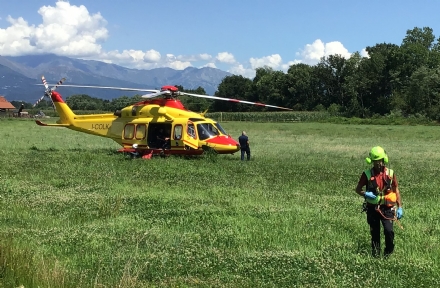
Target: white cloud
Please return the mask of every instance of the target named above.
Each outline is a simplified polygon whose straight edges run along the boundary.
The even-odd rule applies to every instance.
[[[152,49],[147,51],[146,50],[144,57],[143,56],[144,61],[153,63],[158,62],[161,58],[161,54],[159,52]]]
[[[322,57],[327,57],[331,55],[339,54],[346,58],[350,58],[352,53],[351,53],[345,48],[341,42],[337,41],[323,43],[319,38],[311,44],[306,44],[302,50],[296,53],[297,59],[291,60],[284,63],[281,56],[279,54],[275,54],[258,58],[249,58],[249,64],[250,68],[246,68],[241,63],[236,63],[229,71],[229,72],[242,75],[246,77],[253,78],[255,75],[255,69],[266,66],[276,70],[287,71],[291,65],[302,63],[313,65],[317,64]],[[366,53],[365,49],[363,49],[360,54],[365,57]]]
[[[155,64],[161,59],[161,55],[159,52],[152,49],[144,52],[139,50],[134,50],[124,50],[120,52],[116,50],[108,52],[104,52],[92,58],[98,60],[106,62],[135,68],[142,69],[154,68]]]
[[[284,61],[279,53],[258,58],[252,57],[245,63],[239,63],[231,52],[219,52],[216,56],[206,53],[187,55],[162,54],[154,49],[144,50],[136,50],[132,49],[104,51],[101,45],[110,36],[107,27],[107,20],[99,13],[90,13],[84,5],[75,6],[66,1],[58,0],[54,6],[42,6],[38,11],[42,19],[41,25],[29,24],[23,17],[15,18],[9,16],[5,19],[10,25],[4,29],[0,29],[0,55],[7,56],[15,56],[29,54],[51,53],[84,59],[92,59],[112,63],[131,68],[142,69],[149,69],[161,67],[168,67],[181,70],[191,66],[195,63],[200,67],[211,67],[215,68],[219,65],[227,68],[229,72],[251,78],[255,77],[255,68],[267,66],[277,70],[287,71],[291,64],[304,63],[313,65],[319,62],[321,57],[338,54],[348,58],[351,53],[345,48],[341,42],[336,41],[325,43],[318,39],[311,44],[307,44],[300,52],[296,53],[296,59]],[[360,53],[364,57],[369,57],[364,48]]]
[[[281,65],[282,71],[287,71],[291,65],[298,64],[302,62],[299,60],[295,60],[293,61],[289,61],[286,63]]]
[[[212,56],[206,53],[202,54],[200,54],[198,55],[200,59],[201,60],[208,61],[212,59]]]
[[[220,52],[216,57],[216,59],[220,62],[232,64],[236,62],[235,58],[232,53],[226,52]]]
[[[275,70],[279,68],[282,62],[282,57],[278,54],[272,54],[274,55],[267,56],[260,58],[250,58],[250,63],[252,68],[255,69],[261,67],[267,66],[272,68]]]
[[[212,59],[212,56],[206,53],[202,54],[194,55],[180,55],[175,58],[181,61],[197,62],[198,61],[208,61]]]
[[[178,61],[179,60],[171,62],[167,65],[167,66],[174,69],[178,70],[182,70],[188,67],[190,67],[192,66],[191,62],[186,62]]]
[[[209,62],[211,63],[208,63],[204,65],[200,66],[203,67],[217,68],[215,64],[216,63]]]
[[[366,52],[366,48],[363,48],[360,53],[360,54],[362,57],[366,57],[369,58],[369,55],[367,51]]]
[[[320,39],[316,39],[312,44],[307,44],[302,51],[297,53],[297,56],[300,56],[300,61],[305,64],[314,65],[318,63],[322,57],[326,57],[330,55],[333,55],[337,54],[341,55],[346,58],[350,58],[351,55],[341,42],[337,41],[329,42],[324,44]]]
[[[240,75],[245,76],[243,77],[251,78],[255,77],[256,73],[255,69],[251,68],[245,68],[242,64],[238,64],[232,67],[227,71],[233,74]]]
[[[0,29],[0,54],[5,55],[17,55],[37,53],[55,53],[68,56],[85,56],[97,54],[101,52],[101,47],[99,43],[107,39],[108,35],[108,31],[105,27],[107,23],[105,19],[98,13],[91,15],[85,6],[75,6],[68,4],[70,2],[58,1],[55,7],[49,6],[43,6],[38,11],[42,18],[43,23],[37,26],[28,24],[22,17],[15,19],[10,16],[6,19],[11,25],[5,29]]]

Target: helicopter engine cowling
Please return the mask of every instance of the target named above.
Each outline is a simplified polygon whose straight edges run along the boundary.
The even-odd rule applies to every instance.
[[[164,116],[165,116],[166,113],[167,115],[167,111],[165,107],[160,107],[157,112],[159,115]]]
[[[171,116],[171,115],[167,113],[167,109],[164,107],[160,107],[157,112],[157,114],[164,117],[168,120],[171,121],[175,118]]]

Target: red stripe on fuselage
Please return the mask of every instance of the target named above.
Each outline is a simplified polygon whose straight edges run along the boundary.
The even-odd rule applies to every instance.
[[[205,139],[206,143],[213,144],[228,145],[235,146],[239,143],[237,141],[232,138],[228,136],[223,136],[223,135],[221,136],[217,136],[206,140]]]

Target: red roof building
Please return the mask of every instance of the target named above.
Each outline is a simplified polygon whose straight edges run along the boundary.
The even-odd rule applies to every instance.
[[[9,102],[4,98],[6,97],[0,96],[0,109],[16,109],[16,107],[14,106]]]

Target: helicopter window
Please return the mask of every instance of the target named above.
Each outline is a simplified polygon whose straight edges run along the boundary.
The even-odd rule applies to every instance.
[[[223,128],[220,124],[221,123],[216,122],[218,123],[215,123],[215,125],[222,134],[227,135],[227,134]]]
[[[195,127],[193,123],[188,123],[187,132],[189,136],[195,139],[196,139],[196,136]]]
[[[124,138],[127,139],[133,139],[134,135],[134,125],[132,124],[127,124],[124,129]]]
[[[182,136],[182,132],[183,128],[182,125],[179,124],[174,127],[174,139],[176,140],[180,140]]]
[[[200,140],[204,140],[212,137],[220,135],[220,133],[216,127],[213,124],[209,123],[200,123],[202,124],[197,124],[197,128]]]
[[[141,140],[145,138],[146,134],[146,125],[144,124],[138,124],[136,127],[136,139]]]

